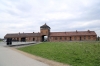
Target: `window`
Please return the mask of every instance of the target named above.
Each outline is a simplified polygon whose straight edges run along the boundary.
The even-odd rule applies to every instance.
[[[60,37],[60,40],[62,40],[62,37]]]
[[[86,40],[86,36],[84,36],[84,40]]]
[[[71,42],[71,38],[70,36],[70,40]]]
[[[66,36],[65,39],[66,41]]]
[[[76,36],[75,35],[74,40],[76,40]]]
[[[90,39],[90,36],[88,36],[88,39]]]
[[[17,41],[19,41],[19,38],[17,38]]]
[[[94,39],[96,36],[93,36]]]
[[[33,41],[35,41],[35,38],[33,38]]]
[[[81,42],[82,38],[80,35],[80,40]]]
[[[57,37],[55,37],[55,40],[57,40]]]

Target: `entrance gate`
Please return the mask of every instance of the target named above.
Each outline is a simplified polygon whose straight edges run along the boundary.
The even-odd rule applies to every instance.
[[[44,35],[42,35],[41,40],[42,42],[46,42],[48,40],[48,36]]]

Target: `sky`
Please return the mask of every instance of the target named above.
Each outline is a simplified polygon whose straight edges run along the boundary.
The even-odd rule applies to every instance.
[[[86,30],[95,31],[98,37],[99,35],[100,37],[100,0],[0,0],[0,38],[4,38],[4,36],[8,33],[25,33],[40,32],[40,26],[41,26],[46,23],[47,25],[51,27],[51,32],[58,32],[77,31],[88,31]]]

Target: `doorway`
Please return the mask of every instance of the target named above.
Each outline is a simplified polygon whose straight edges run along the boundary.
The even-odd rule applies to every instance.
[[[70,40],[71,42],[71,38],[70,36]]]
[[[22,42],[26,42],[26,38],[24,37],[22,37],[21,40]]]
[[[33,41],[35,41],[35,38],[33,38]]]
[[[81,38],[80,36],[80,40],[81,42]]]
[[[11,45],[12,43],[12,38],[7,38],[6,43],[7,41],[7,45]]]
[[[42,35],[42,40],[40,41],[44,42],[48,41],[48,36],[44,35]]]

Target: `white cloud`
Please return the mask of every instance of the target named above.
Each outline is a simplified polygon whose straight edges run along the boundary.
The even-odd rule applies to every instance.
[[[46,14],[47,18],[48,19],[52,20],[53,19],[57,20],[60,19],[66,19],[75,18],[75,15],[70,13],[58,12],[54,12],[56,13],[50,13]]]
[[[100,11],[100,2],[99,0],[93,1],[95,0],[1,0],[0,3],[0,24],[1,30],[0,28],[1,34],[0,32],[0,37],[3,38],[6,33],[25,32],[38,32],[41,25],[44,25],[42,24],[46,23],[51,27],[51,31],[66,31],[83,30],[92,30],[96,31],[96,32],[100,37],[100,30],[99,32],[100,25],[99,27],[100,20],[100,16],[98,15]]]

